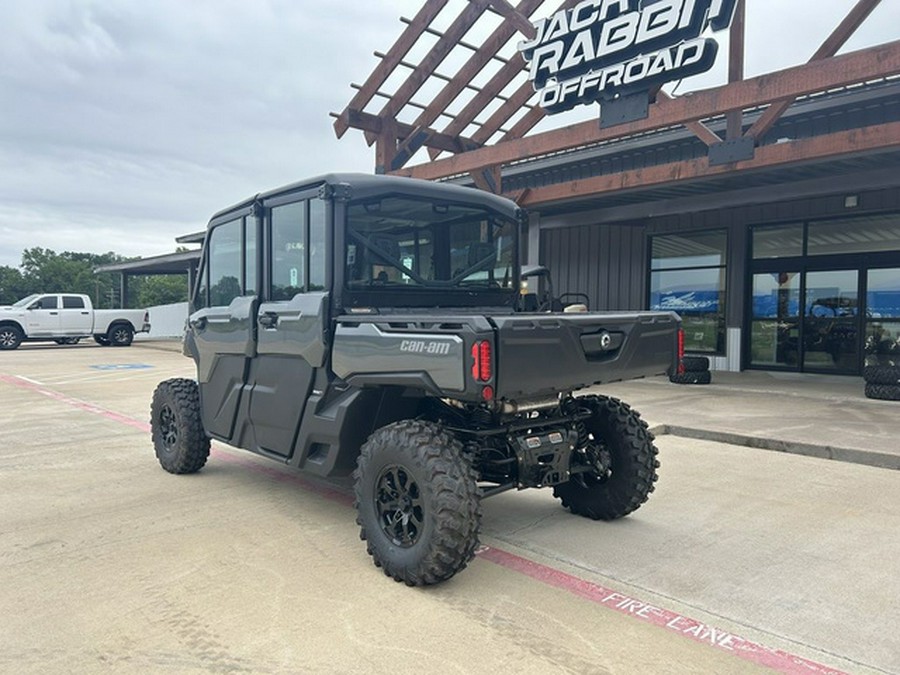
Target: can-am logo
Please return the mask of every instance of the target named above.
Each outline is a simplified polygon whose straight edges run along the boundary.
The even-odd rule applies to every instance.
[[[517,46],[529,66],[529,77],[539,95],[539,104],[550,113],[565,111],[578,105],[648,91],[654,86],[704,72],[713,67],[719,46],[713,39],[700,37],[707,28],[717,31],[729,28],[737,0],[584,0],[570,10],[562,10],[535,23],[536,37]]]

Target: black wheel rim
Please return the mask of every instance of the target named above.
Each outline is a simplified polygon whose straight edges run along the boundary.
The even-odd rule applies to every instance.
[[[384,468],[376,481],[375,506],[379,522],[383,532],[395,545],[405,548],[413,547],[419,539],[423,528],[424,518],[424,507],[418,485],[411,475],[403,466],[393,465]]]
[[[165,406],[160,410],[159,423],[160,434],[165,450],[169,452],[173,451],[178,439],[178,431],[176,418],[172,410],[169,406]]]

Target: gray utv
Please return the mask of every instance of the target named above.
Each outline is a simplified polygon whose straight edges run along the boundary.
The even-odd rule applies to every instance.
[[[394,177],[346,174],[324,176],[259,195],[215,215],[210,221],[190,310],[183,352],[197,363],[197,380],[170,379],[157,386],[151,406],[152,438],[159,463],[171,473],[195,473],[206,463],[212,438],[323,477],[353,476],[358,524],[370,555],[388,576],[411,585],[432,584],[450,578],[473,558],[478,542],[482,499],[509,490],[548,487],[569,511],[594,519],[618,519],[639,508],[653,490],[659,464],[651,433],[637,412],[617,399],[577,392],[607,382],[671,373],[678,365],[680,319],[670,312],[613,313],[522,311],[535,303],[520,291],[519,237],[527,214],[512,201],[474,189]]]

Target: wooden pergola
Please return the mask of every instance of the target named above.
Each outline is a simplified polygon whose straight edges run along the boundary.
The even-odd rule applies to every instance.
[[[351,127],[363,131],[368,144],[375,147],[377,172],[434,180],[468,175],[479,188],[503,194],[502,170],[512,163],[674,127],[685,127],[711,149],[709,158],[677,162],[507,193],[521,204],[531,206],[596,195],[637,186],[645,187],[742,171],[763,169],[900,147],[900,123],[895,122],[776,144],[763,142],[776,123],[798,98],[900,74],[900,40],[846,54],[836,55],[879,4],[881,0],[859,0],[806,64],[748,79],[744,77],[745,33],[745,0],[738,1],[730,31],[727,84],[674,98],[658,88],[653,91],[647,118],[603,129],[596,120],[578,122],[540,133],[533,131],[546,114],[537,104],[524,59],[513,49],[517,42],[535,36],[532,20],[578,4],[578,0],[553,1],[537,0],[468,0],[447,26],[446,13],[454,7],[449,0],[426,0],[413,19],[402,19],[407,27],[386,53],[375,52],[381,60],[341,113],[333,113],[335,132],[340,139]],[[409,61],[409,55],[424,39],[431,42],[420,59]],[[467,34],[478,26],[485,26],[478,44],[465,41]],[[725,132],[712,130],[708,121],[724,117],[728,120]],[[744,124],[746,110],[764,110],[749,127]],[[426,150],[429,161],[407,166],[419,150]],[[421,101],[423,88],[439,93]],[[435,28],[435,20],[442,13],[444,29]],[[389,82],[400,83],[386,92]]]

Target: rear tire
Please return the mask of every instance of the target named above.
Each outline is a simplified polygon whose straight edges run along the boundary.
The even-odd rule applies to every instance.
[[[106,338],[109,344],[116,347],[130,346],[133,340],[134,332],[130,325],[126,324],[116,324],[111,326],[107,334]]]
[[[151,407],[151,433],[156,456],[161,466],[170,473],[179,474],[195,473],[205,465],[210,451],[210,440],[203,428],[200,412],[199,387],[195,381],[183,378],[173,378],[160,383],[154,392]]]
[[[630,514],[646,502],[658,478],[656,470],[660,465],[657,459],[658,451],[653,443],[654,437],[638,413],[616,398],[590,397],[583,401],[595,410],[593,416],[584,423],[592,438],[595,454],[607,457],[602,470],[573,474],[569,481],[554,487],[553,493],[572,513],[596,520],[614,520]]]
[[[682,360],[685,370],[691,372],[705,372],[709,370],[710,363],[708,357],[702,356],[685,356]]]
[[[14,350],[19,347],[23,339],[23,334],[21,329],[16,326],[8,326],[10,325],[0,327],[0,350]]]
[[[362,447],[355,472],[355,503],[361,539],[367,542],[367,550],[376,566],[382,567],[385,574],[410,586],[434,584],[448,579],[466,567],[477,547],[481,513],[477,475],[463,452],[462,442],[438,424],[407,420],[388,425],[375,431]]]

